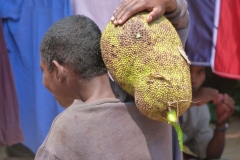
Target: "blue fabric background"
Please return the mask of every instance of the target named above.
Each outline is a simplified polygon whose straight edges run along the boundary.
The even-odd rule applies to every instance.
[[[71,4],[69,0],[0,0],[0,16],[3,20],[3,25],[4,33],[10,60],[12,66],[17,93],[19,103],[20,117],[20,121],[25,139],[24,144],[33,151],[36,152],[38,148],[42,143],[46,136],[50,128],[53,119],[63,110],[55,100],[53,96],[42,84],[42,73],[40,69],[40,53],[39,51],[41,39],[48,28],[56,21],[64,17],[72,14]]]
[[[188,4],[188,8],[190,17],[190,29],[187,41],[186,42],[185,49],[190,61],[194,64],[199,65],[210,66],[212,50],[213,41],[213,37],[214,17],[215,4],[215,0],[187,0]]]

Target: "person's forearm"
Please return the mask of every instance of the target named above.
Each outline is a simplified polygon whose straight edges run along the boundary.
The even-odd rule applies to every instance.
[[[174,1],[170,1],[168,5],[167,7],[166,5],[165,12],[164,14],[169,14],[173,13],[176,9],[177,8],[177,4],[176,0],[172,0]]]
[[[207,152],[206,159],[215,159],[220,158],[224,149],[225,143],[225,131],[219,131],[215,130],[214,133],[213,137],[209,143],[207,148]]]
[[[189,24],[190,26],[189,19],[190,19],[189,16],[187,8],[187,4],[186,0],[176,0],[177,4],[177,5],[176,9],[172,12],[171,13],[165,12],[167,13],[163,15],[168,18],[173,25],[177,31],[180,37],[183,44],[184,46],[188,35],[189,29]]]
[[[170,13],[166,10],[165,14],[163,15],[165,16],[170,20],[176,29],[179,29],[184,28],[188,25],[189,19],[189,15],[187,9],[187,4],[186,0],[176,0],[177,4],[177,7],[173,10],[173,8],[172,9],[173,11]]]

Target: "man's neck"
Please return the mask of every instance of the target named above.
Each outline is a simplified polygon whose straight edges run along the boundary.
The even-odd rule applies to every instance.
[[[109,78],[108,74],[105,74],[100,76],[92,78],[91,80],[84,83],[82,83],[82,88],[84,88],[80,90],[79,93],[81,100],[86,103],[101,99],[108,98],[115,98],[115,96],[112,90],[110,85]]]

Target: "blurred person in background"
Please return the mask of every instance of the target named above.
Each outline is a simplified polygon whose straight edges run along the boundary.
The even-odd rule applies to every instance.
[[[216,159],[220,158],[223,152],[225,144],[225,133],[228,127],[227,121],[232,114],[234,110],[234,100],[227,94],[222,94],[216,89],[209,87],[204,87],[202,86],[206,78],[206,67],[202,66],[191,65],[190,67],[193,98],[191,106],[180,118],[180,122],[182,130],[184,134],[184,145],[188,147],[197,157],[184,153],[184,159],[191,159],[195,158],[200,159]],[[209,126],[210,120],[210,114],[207,103],[211,101],[216,105],[216,110],[217,118],[216,125],[214,130]]]

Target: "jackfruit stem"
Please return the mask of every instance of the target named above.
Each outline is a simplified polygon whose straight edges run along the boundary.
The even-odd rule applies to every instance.
[[[180,126],[177,121],[178,121],[178,119],[176,111],[173,109],[170,108],[172,107],[168,107],[167,117],[166,121],[175,128],[175,130],[178,136],[178,139],[181,152],[182,151],[184,151],[183,142],[183,134]]]
[[[168,121],[175,129],[177,133],[178,137],[179,144],[181,152],[182,151],[184,151],[183,140],[183,135],[180,125],[178,123],[170,121]]]

